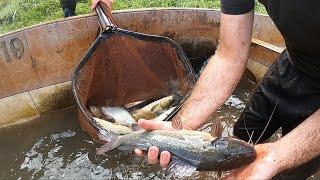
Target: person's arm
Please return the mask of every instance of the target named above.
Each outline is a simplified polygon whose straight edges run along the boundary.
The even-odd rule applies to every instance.
[[[308,118],[302,123],[288,134],[277,141],[272,143],[257,145],[255,147],[257,153],[257,157],[255,161],[247,166],[243,168],[236,170],[230,174],[227,178],[230,179],[271,179],[272,177],[285,170],[294,168],[299,166],[320,155],[320,108],[315,113]]]
[[[220,41],[217,49],[215,55],[211,57],[194,88],[192,93],[184,105],[175,118],[181,120],[181,127],[174,127],[178,129],[184,128],[185,129],[197,129],[207,122],[212,113],[220,107],[227,99],[231,94],[241,78],[244,71],[245,70],[248,57],[251,40],[253,21],[253,11],[240,15],[233,15],[221,14]]]
[[[248,13],[240,15],[233,15],[221,14],[220,38],[220,42],[215,54],[210,60],[208,64],[202,73],[192,93],[182,108],[173,121],[181,120],[181,123],[162,122],[158,122],[143,120],[139,120],[138,125],[146,130],[167,129],[172,130],[184,128],[185,129],[196,129],[203,125],[209,118],[211,114],[223,104],[231,94],[237,84],[241,78],[246,66],[250,47],[253,21],[253,10]],[[159,149],[156,147],[150,147],[148,154],[149,163],[153,164],[158,162]],[[160,164],[162,167],[166,167],[170,160],[170,153],[166,151],[162,151],[160,157]],[[141,150],[135,150],[136,155],[141,156],[144,154]]]

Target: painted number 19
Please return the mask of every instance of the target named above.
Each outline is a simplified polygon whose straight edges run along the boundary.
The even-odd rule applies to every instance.
[[[24,53],[24,49],[23,44],[21,40],[17,38],[12,38],[9,43],[10,49],[14,58],[19,59],[21,59]],[[1,49],[4,55],[4,59],[5,57],[6,62],[11,62],[12,60],[9,54],[8,49],[4,40],[0,44],[0,51]]]

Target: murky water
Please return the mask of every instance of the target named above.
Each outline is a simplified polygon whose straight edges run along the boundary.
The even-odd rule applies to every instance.
[[[0,142],[1,146],[0,151],[0,179],[47,179],[51,178],[56,179],[122,179],[164,179],[163,171],[157,165],[151,166],[146,164],[144,159],[134,156],[131,152],[127,152],[116,150],[107,154],[107,156],[94,154],[100,144],[93,142],[87,133],[83,131],[79,125],[75,108],[70,108],[65,110],[45,115],[37,120],[21,125],[0,129]],[[213,115],[213,119],[217,118],[221,119],[225,128],[224,135],[228,136],[232,135],[232,126],[240,114],[249,98],[250,94],[256,84],[248,80],[248,78],[243,78],[241,82],[233,94],[223,107]],[[198,173],[191,179],[209,179],[216,175],[212,172]]]

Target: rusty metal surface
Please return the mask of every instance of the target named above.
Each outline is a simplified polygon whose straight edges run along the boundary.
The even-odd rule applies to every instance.
[[[24,32],[19,32],[21,33],[16,33],[11,35],[5,36],[0,38],[0,98],[24,92],[33,89],[37,88],[41,86],[37,72],[34,67],[34,62],[31,57],[31,52],[27,40],[26,36]],[[16,44],[13,43],[16,42]]]
[[[18,124],[31,120],[41,115],[55,110],[59,110],[67,108],[76,105],[71,91],[71,82],[67,82],[65,83],[57,84],[22,93],[12,96],[0,99],[0,128],[11,125]]]
[[[254,17],[253,31],[253,35],[251,36],[255,39],[258,39],[267,43],[277,46],[281,47],[285,47],[284,39],[272,21],[269,16],[263,15],[257,15],[257,13]]]
[[[89,16],[85,19],[87,19],[88,29],[90,41],[93,42],[96,38],[97,36],[100,32],[98,20],[96,16]]]
[[[210,10],[199,10],[192,9],[184,10],[178,9],[172,10],[163,9],[159,11],[149,10],[138,12],[133,11],[126,13],[114,13],[119,25],[125,29],[151,34],[166,36],[174,40],[181,45],[188,57],[201,57],[201,56],[213,54],[218,43],[220,19],[220,15],[218,11]]]
[[[0,98],[6,97],[38,88],[63,82],[70,80],[70,74],[74,66],[83,55],[94,39],[99,31],[95,15],[88,16],[78,17],[54,22],[29,28],[0,37],[0,76],[6,78],[1,78],[0,87]],[[190,58],[196,57],[207,56],[213,54],[218,42],[220,12],[216,10],[200,9],[151,9],[147,10],[136,10],[114,12],[120,27],[131,30],[146,33],[166,36],[172,38],[180,44]],[[254,38],[264,41],[271,44],[279,45],[283,44],[281,37],[269,18],[265,16],[256,15],[254,26]]]
[[[30,91],[29,94],[32,99],[34,105],[37,110],[38,113],[41,114],[47,113],[54,110],[58,110],[73,106],[76,104],[73,97],[71,89],[71,85],[70,81],[65,83],[57,84],[38,89]]]
[[[40,82],[42,86],[46,86],[54,84],[68,81],[73,68],[75,63],[81,58],[86,50],[87,50],[91,43],[87,26],[87,22],[85,18],[81,18],[79,19],[75,19],[71,21],[67,21],[54,23],[46,26],[43,26],[32,29],[25,31],[26,35],[34,63],[34,68],[38,73]]]
[[[27,93],[22,93],[17,95],[8,97],[6,98],[0,99],[0,128],[6,126],[19,123],[20,122],[24,122],[29,120],[30,119],[39,115],[36,108],[33,103],[29,93],[25,92]]]
[[[258,62],[263,65],[267,67],[269,67],[277,58],[280,55],[281,51],[276,50],[268,48],[268,46],[263,46],[258,42],[252,42],[251,45],[249,55],[249,59],[251,59]]]
[[[258,62],[251,59],[249,59],[247,64],[247,68],[252,74],[254,78],[254,81],[258,83],[260,83],[264,76],[264,75],[268,69],[268,67]]]
[[[120,27],[134,31],[137,31],[145,33],[166,36],[174,40],[180,44],[188,56],[194,58],[213,54],[218,43],[220,20],[220,10],[204,9],[184,9],[174,8],[172,9],[150,9],[142,11],[125,11],[115,12],[115,16]],[[269,17],[264,15],[255,15],[253,34],[253,38],[258,39],[267,43],[282,47],[284,46],[283,38]]]
[[[75,66],[95,39],[99,32],[99,28],[96,16],[92,14],[47,23],[23,29],[0,36],[0,99],[4,98],[56,84],[69,81],[71,72]],[[190,58],[207,57],[213,54],[218,43],[220,19],[220,12],[216,10],[204,9],[183,9],[172,8],[168,9],[150,9],[117,11],[113,13],[117,19],[119,26],[125,29],[146,33],[166,36],[176,40]],[[279,54],[279,49],[283,48],[284,44],[281,36],[268,16],[255,15],[253,37],[258,41],[253,41],[250,52],[250,59],[268,67]],[[42,111],[49,111],[49,108]]]
[[[0,42],[3,46],[0,50],[0,76],[4,78],[0,78],[0,98],[6,97],[20,93],[70,80],[70,75],[74,66],[87,50],[91,43],[87,26],[87,19],[83,18],[80,18],[69,21],[57,22],[46,25],[36,27],[19,32],[6,36],[0,37]],[[17,44],[12,45],[13,40]]]

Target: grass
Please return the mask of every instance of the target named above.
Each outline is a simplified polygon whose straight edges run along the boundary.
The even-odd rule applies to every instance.
[[[36,24],[47,21],[52,20],[63,18],[63,14],[62,10],[60,6],[59,0],[0,0],[0,34]],[[206,8],[220,8],[220,0],[155,0],[115,0],[114,7],[115,10],[124,9],[144,8],[153,7],[183,7]],[[90,8],[91,0],[78,0],[76,11],[77,15],[90,13],[91,12]],[[267,13],[261,4],[256,3],[256,12],[263,13]]]

